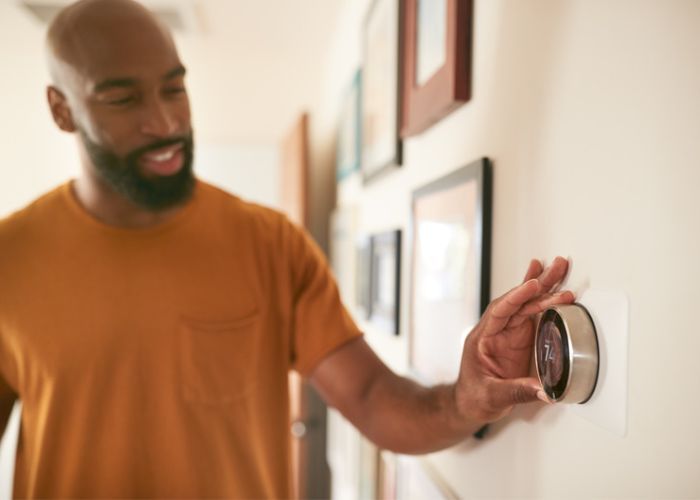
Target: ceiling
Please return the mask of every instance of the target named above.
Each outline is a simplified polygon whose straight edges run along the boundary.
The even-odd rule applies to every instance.
[[[188,68],[188,84],[193,107],[193,118],[199,141],[220,144],[277,144],[298,114],[311,106],[321,87],[320,82],[329,44],[343,5],[349,0],[141,0],[176,27],[175,34],[181,57]],[[21,15],[33,17],[36,25],[44,28],[46,20],[60,7],[71,2],[63,0],[15,0]],[[26,7],[31,2],[32,12]],[[39,22],[37,15],[45,19]]]

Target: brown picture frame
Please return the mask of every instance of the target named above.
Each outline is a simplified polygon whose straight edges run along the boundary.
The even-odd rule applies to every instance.
[[[473,0],[446,0],[444,63],[423,83],[419,83],[417,76],[418,56],[419,0],[404,0],[403,21],[404,50],[401,134],[402,138],[420,134],[463,104],[471,98],[471,77],[473,9]]]

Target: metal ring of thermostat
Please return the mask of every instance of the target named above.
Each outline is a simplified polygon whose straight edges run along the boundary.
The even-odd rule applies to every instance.
[[[538,355],[535,356],[537,374],[544,391],[549,399],[555,402],[570,403],[584,403],[590,399],[596,387],[599,371],[599,347],[594,323],[588,311],[582,306],[577,304],[550,307],[546,310],[541,317],[536,330],[535,346],[539,346],[538,341],[544,325],[549,321],[553,321],[561,336],[563,371],[562,377],[554,387],[550,386],[544,382],[543,368],[540,364]]]

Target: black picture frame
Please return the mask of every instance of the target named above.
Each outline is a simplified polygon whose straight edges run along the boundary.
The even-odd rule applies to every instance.
[[[383,330],[394,335],[400,335],[399,327],[401,272],[401,239],[402,233],[400,229],[373,235],[371,241],[371,275],[369,320]]]
[[[490,300],[491,245],[492,223],[492,172],[490,160],[482,158],[421,187],[413,192],[411,214],[411,267],[409,337],[409,369],[416,378],[427,384],[454,382],[458,374],[464,339],[483,314]]]

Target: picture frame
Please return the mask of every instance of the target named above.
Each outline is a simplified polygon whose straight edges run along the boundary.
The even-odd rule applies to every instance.
[[[362,72],[359,68],[355,73],[343,102],[339,124],[336,157],[336,179],[338,183],[360,169],[362,149],[361,123],[362,81]]]
[[[356,242],[356,259],[355,296],[355,311],[358,319],[365,320],[369,319],[371,302],[370,296],[371,284],[371,239],[368,235],[357,235]]]
[[[405,9],[403,19],[404,52],[405,58],[402,77],[403,87],[401,137],[406,138],[421,133],[469,100],[471,96],[471,54],[473,15],[473,0],[405,0]]]
[[[403,0],[373,0],[364,21],[362,40],[363,44],[362,101],[362,144],[361,167],[363,182],[366,184],[401,165],[402,159],[402,144],[400,136],[401,116],[401,94],[402,54],[401,17]]]
[[[396,496],[397,500],[429,499],[434,500],[456,500],[459,498],[457,494],[437,472],[430,464],[427,459],[411,456],[399,455],[396,462],[397,466],[397,483]]]
[[[371,269],[370,302],[369,320],[383,330],[394,335],[399,335],[400,288],[401,260],[401,229],[373,235],[371,241]]]
[[[488,159],[482,158],[414,191],[411,212],[411,307],[409,331],[409,368],[416,378],[427,384],[454,382],[458,376],[464,339],[479,320],[489,303],[491,224],[491,166]]]

